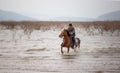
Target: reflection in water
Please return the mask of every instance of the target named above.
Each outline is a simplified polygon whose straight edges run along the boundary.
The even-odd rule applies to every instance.
[[[76,55],[62,55],[62,58],[65,59],[75,59]]]
[[[58,37],[59,33],[59,31],[55,31],[51,30],[47,31],[35,30],[32,31],[30,35],[25,34],[21,29],[13,31],[5,29],[3,31],[1,28],[0,35],[0,73],[41,73],[45,72],[46,73],[50,72],[59,73],[99,73],[109,73],[107,72],[114,73],[120,73],[120,67],[119,69],[120,61],[120,37],[118,36],[102,35],[94,35],[89,36],[83,33],[86,31],[77,29],[77,36],[82,40],[81,45],[80,51],[75,52],[71,49],[70,48],[70,53],[65,53],[63,56],[60,52],[60,45],[62,41],[63,40]],[[16,40],[17,41],[13,41],[13,33],[14,35],[14,40]],[[29,36],[29,40],[28,38]]]

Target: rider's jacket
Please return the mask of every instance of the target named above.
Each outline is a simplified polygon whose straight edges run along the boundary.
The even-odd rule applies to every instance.
[[[68,31],[71,37],[75,37],[76,33],[75,35],[75,31],[74,27],[68,27]]]

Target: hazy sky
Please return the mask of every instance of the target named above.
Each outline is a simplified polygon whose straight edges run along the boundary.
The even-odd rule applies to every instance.
[[[1,10],[5,10],[14,12],[22,14],[36,18],[42,18],[40,17],[44,18],[57,17],[85,17],[94,18],[105,13],[106,13],[114,11],[120,10],[120,1],[118,0],[0,0],[0,8]]]

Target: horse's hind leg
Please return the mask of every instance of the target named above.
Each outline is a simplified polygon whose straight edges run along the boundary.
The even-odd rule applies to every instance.
[[[80,44],[79,42],[78,48],[80,48]]]
[[[78,48],[80,49],[80,47],[81,41],[79,40]]]
[[[78,42],[77,46],[80,50],[80,45],[81,41],[78,37]]]
[[[76,52],[77,44],[75,41],[74,48],[74,52]]]
[[[80,43],[79,41],[77,48],[78,46],[78,50],[80,50]]]
[[[61,45],[61,52],[63,55],[63,47]]]

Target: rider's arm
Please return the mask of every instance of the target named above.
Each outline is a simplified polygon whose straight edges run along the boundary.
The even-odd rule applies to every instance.
[[[70,33],[70,34],[74,34],[75,33],[75,29],[73,28],[71,32]]]
[[[75,29],[73,27],[73,33],[75,33]]]

